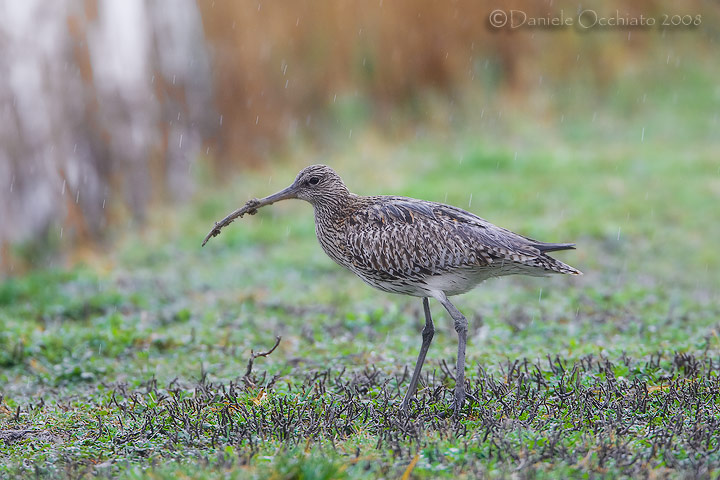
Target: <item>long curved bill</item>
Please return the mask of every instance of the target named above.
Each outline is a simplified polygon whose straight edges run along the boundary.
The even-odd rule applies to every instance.
[[[207,243],[209,239],[220,234],[221,229],[233,222],[237,218],[239,218],[246,214],[254,215],[259,208],[275,203],[282,200],[295,198],[296,189],[294,184],[276,193],[261,199],[254,198],[250,200],[242,207],[234,211],[218,222],[215,222],[214,226],[211,231],[207,234],[202,243],[202,247]]]

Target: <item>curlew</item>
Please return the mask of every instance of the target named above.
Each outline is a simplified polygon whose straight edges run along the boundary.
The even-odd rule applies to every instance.
[[[202,243],[219,234],[222,228],[246,213],[255,214],[259,208],[282,200],[299,199],[307,201],[314,207],[316,234],[322,248],[332,260],[353,272],[368,284],[382,291],[422,298],[425,319],[420,350],[407,392],[399,408],[406,413],[411,399],[415,393],[423,364],[434,334],[428,299],[432,297],[442,304],[452,318],[458,337],[458,345],[453,409],[456,414],[461,410],[466,396],[464,374],[468,322],[463,314],[450,302],[449,297],[467,292],[487,278],[515,274],[542,276],[553,273],[579,275],[580,271],[549,256],[548,252],[575,248],[572,243],[545,243],[511,232],[457,207],[400,196],[360,196],[350,192],[339,175],[327,165],[313,165],[302,170],[290,186],[279,192],[259,200],[254,198],[216,224]]]

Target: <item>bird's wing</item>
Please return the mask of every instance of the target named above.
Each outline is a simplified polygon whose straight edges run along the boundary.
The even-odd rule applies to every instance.
[[[433,205],[444,215],[457,219],[457,221],[466,223],[474,226],[479,229],[477,232],[480,236],[479,240],[484,241],[495,242],[497,247],[506,249],[510,251],[515,251],[524,252],[533,255],[540,253],[571,249],[575,248],[575,243],[552,243],[542,242],[516,233],[501,227],[499,227],[480,217],[457,207],[448,205],[434,203]]]
[[[356,267],[385,273],[391,275],[433,275],[455,267],[487,267],[505,261],[558,271],[545,264],[556,261],[542,253],[550,249],[571,248],[568,244],[544,244],[496,226],[483,219],[456,207],[402,197],[372,197],[368,202],[347,218],[346,248]]]

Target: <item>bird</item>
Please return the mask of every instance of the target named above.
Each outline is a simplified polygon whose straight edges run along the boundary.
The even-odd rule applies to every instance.
[[[574,243],[549,243],[538,241],[497,226],[474,214],[454,206],[402,196],[362,196],[351,193],[338,173],[329,166],[317,164],[302,169],[290,186],[265,198],[252,200],[214,225],[202,244],[220,233],[220,229],[246,213],[255,214],[259,208],[284,200],[297,199],[309,202],[314,208],[315,232],[321,247],[333,261],[354,273],[367,284],[385,292],[422,298],[425,323],[421,333],[422,342],[408,389],[398,408],[406,414],[416,391],[422,367],[435,332],[429,306],[429,298],[437,300],[452,318],[458,341],[452,409],[455,415],[460,412],[466,399],[465,380],[464,376],[468,321],[448,298],[470,291],[487,278],[518,274],[533,276],[553,274],[583,275],[581,271],[552,257],[547,253],[576,248]]]

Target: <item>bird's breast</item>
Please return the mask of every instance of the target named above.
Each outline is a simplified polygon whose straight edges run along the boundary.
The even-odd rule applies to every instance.
[[[316,236],[322,248],[329,257],[337,263],[345,267],[350,268],[351,262],[345,246],[345,233],[344,224],[342,221],[334,219],[321,215],[316,211],[315,218],[315,226]]]

